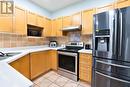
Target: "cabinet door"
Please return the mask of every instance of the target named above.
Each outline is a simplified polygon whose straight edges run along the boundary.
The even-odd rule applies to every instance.
[[[33,25],[37,25],[36,21],[37,17],[36,14],[31,12],[27,12],[27,24]]]
[[[115,6],[113,5],[115,4],[108,4],[110,5],[103,6],[96,9],[96,13],[100,13],[106,11],[113,10]]]
[[[63,26],[62,28],[63,25],[62,18],[58,18],[56,21],[57,25],[56,32],[57,30],[56,35],[57,36],[62,36],[62,30]]]
[[[95,13],[95,9],[91,9],[89,10],[83,11],[82,14],[82,34],[92,34],[93,32],[93,14]]]
[[[31,53],[30,56],[30,63],[31,67],[30,65],[31,69],[31,79],[33,79],[40,75],[44,72],[45,65],[44,62],[44,52],[34,52],[36,53]]]
[[[57,20],[55,19],[53,20],[52,21],[52,25],[51,36],[56,36],[57,28],[58,24],[57,26]]]
[[[20,63],[20,73],[21,73],[26,77],[30,79],[30,67],[29,63],[30,65],[29,59],[29,55],[28,55],[26,56],[25,56],[19,59]]]
[[[85,81],[91,83],[91,79],[92,67],[92,56],[93,55],[89,54],[80,53],[80,57],[79,70],[79,75],[80,79]]]
[[[130,0],[117,0],[116,4],[116,8],[121,8],[125,7],[130,6]]]
[[[0,32],[7,32],[11,33],[13,28],[13,15],[9,14],[5,15],[7,14],[3,15],[0,15]]]
[[[14,28],[13,32],[19,34],[27,35],[27,29],[26,16],[26,11],[24,9],[17,7],[15,7],[15,17]]]
[[[37,26],[42,27],[44,26],[44,18],[42,16],[38,15],[37,16]]]
[[[50,56],[49,58],[50,54],[49,56],[49,51],[42,51],[40,52],[31,53],[30,56],[30,60],[31,74],[31,79],[33,79],[46,72],[49,70],[50,70],[51,67],[50,62]]]
[[[27,55],[9,64],[11,65],[11,66],[22,74],[29,79],[30,79],[30,73],[29,60],[29,55]]]
[[[52,23],[51,19],[45,18],[45,22],[44,25],[45,23],[44,30],[44,36],[49,37],[51,36],[52,27]]]
[[[81,19],[82,21],[81,17],[82,15],[81,14],[83,13],[79,12],[77,13],[72,15],[72,26],[77,26],[81,25]]]
[[[53,36],[62,36],[62,18],[58,18],[54,20],[53,21],[52,28],[52,32]]]
[[[58,66],[58,60],[57,55],[57,51],[53,50],[49,52],[51,52],[51,67],[53,70],[57,70]]]
[[[64,17],[63,18],[63,28],[68,27],[72,25],[72,17],[70,16],[66,16]]]

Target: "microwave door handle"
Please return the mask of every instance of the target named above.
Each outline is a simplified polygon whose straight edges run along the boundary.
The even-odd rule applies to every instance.
[[[122,52],[121,54],[122,50],[122,45],[123,33],[123,18],[121,10],[119,14],[120,14],[120,43],[119,52],[119,56],[121,56]]]

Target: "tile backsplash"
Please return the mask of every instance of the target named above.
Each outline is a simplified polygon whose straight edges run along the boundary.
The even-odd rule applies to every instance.
[[[28,37],[24,35],[20,35],[8,33],[0,33],[0,42],[1,40],[0,44],[0,48],[7,48],[16,47],[31,46],[45,45],[49,43],[49,39],[48,38],[40,37],[35,38],[37,37]]]
[[[63,44],[67,44],[68,42],[81,41],[85,43],[86,44],[92,44],[92,35],[81,35],[81,32],[77,31],[79,32],[70,32],[66,35],[68,36],[56,37],[52,37],[48,38],[44,37],[29,37],[24,35],[20,35],[9,33],[0,33],[0,42],[1,40],[0,44],[0,48],[7,48],[16,47],[31,46],[47,45],[49,44],[49,41],[54,41],[52,40],[58,41],[59,46]]]
[[[81,41],[85,43],[86,44],[92,44],[92,35],[81,35],[81,32],[80,31],[76,32],[78,31],[74,32],[70,32],[66,35],[68,36],[59,37],[51,38],[49,38],[50,42],[51,40],[55,40],[59,42],[58,43],[59,45],[66,44],[69,42]]]

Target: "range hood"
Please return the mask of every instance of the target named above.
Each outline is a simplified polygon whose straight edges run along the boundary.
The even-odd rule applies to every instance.
[[[62,31],[72,31],[81,30],[82,29],[82,25],[78,25],[80,26],[72,26],[63,28]]]

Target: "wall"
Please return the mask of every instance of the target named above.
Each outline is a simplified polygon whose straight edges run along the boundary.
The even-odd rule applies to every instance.
[[[13,34],[9,33],[11,34],[7,33],[9,34],[5,33],[0,33],[0,48],[7,48],[16,47],[31,46],[45,45],[49,43],[49,42],[48,38],[43,38],[45,37],[41,38],[38,38],[34,37],[36,38],[29,37],[22,35]]]
[[[31,3],[31,0],[30,1],[28,0],[13,0],[15,4],[24,8],[28,10],[39,14],[40,15],[41,15],[51,18],[52,15],[51,12],[47,11],[46,9],[42,8],[36,4],[35,5],[32,1]]]
[[[114,2],[116,0],[85,0],[85,1],[80,3],[69,6],[65,8],[59,10],[53,13],[52,16],[53,19],[61,16],[71,15],[71,14],[84,10],[97,7],[106,5],[107,4]]]

